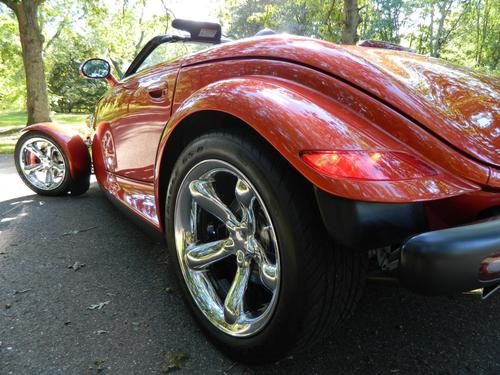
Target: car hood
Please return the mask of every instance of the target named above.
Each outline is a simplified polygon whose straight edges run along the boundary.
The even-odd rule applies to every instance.
[[[451,144],[477,159],[495,166],[500,166],[500,79],[474,72],[447,63],[442,60],[416,54],[369,48],[348,48],[350,53],[372,64],[391,79],[394,86],[398,91],[397,95],[381,97],[406,113],[445,141]],[[413,108],[398,102],[402,99],[411,104]],[[380,92],[364,87],[379,97]]]
[[[479,161],[496,167],[500,166],[500,79],[477,73],[452,65],[441,60],[408,52],[357,46],[344,46],[314,39],[285,35],[251,38],[220,45],[187,57],[183,62],[184,66],[204,61],[240,58],[270,58],[292,61],[321,70],[348,82],[375,97],[429,130],[435,136]]]

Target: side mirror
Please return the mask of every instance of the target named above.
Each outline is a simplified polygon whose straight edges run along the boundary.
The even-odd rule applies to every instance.
[[[109,63],[105,60],[97,58],[93,58],[88,60],[81,64],[80,69],[81,75],[87,78],[96,79],[106,79],[111,86],[117,83],[116,79],[111,73],[111,67]]]

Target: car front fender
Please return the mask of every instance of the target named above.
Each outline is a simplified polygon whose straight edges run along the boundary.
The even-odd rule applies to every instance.
[[[159,145],[156,166],[156,176],[159,176],[163,152],[168,152],[170,139],[175,132],[187,122],[188,117],[201,111],[214,111],[226,113],[239,119],[250,126],[278,151],[295,168],[315,186],[324,191],[343,198],[363,201],[401,203],[434,200],[478,190],[478,186],[454,176],[420,155],[381,130],[374,124],[333,100],[304,86],[282,79],[260,76],[246,76],[213,83],[197,91],[176,109],[165,130]],[[350,179],[334,179],[321,174],[311,168],[301,159],[300,153],[305,150],[358,150],[381,151],[400,151],[413,153],[437,170],[438,174],[417,179],[393,181],[373,181]]]
[[[67,127],[51,123],[37,123],[23,128],[23,132],[31,132],[36,131],[45,134],[55,140],[62,149],[68,160],[69,164],[69,170],[73,181],[79,181],[89,176],[91,172],[91,160],[89,150],[82,139],[77,132]]]

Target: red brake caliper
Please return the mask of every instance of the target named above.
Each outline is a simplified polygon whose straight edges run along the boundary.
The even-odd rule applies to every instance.
[[[38,158],[34,153],[30,152],[29,155],[29,164],[31,165],[36,164],[40,162]]]

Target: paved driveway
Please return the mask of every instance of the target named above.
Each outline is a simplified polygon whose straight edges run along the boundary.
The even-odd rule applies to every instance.
[[[452,298],[427,298],[416,296],[402,289],[369,285],[360,308],[348,325],[310,352],[263,367],[251,368],[235,364],[221,355],[202,335],[184,307],[172,275],[172,268],[165,256],[162,244],[153,242],[110,204],[94,183],[87,194],[74,198],[49,198],[33,195],[16,176],[11,155],[0,155],[0,374],[84,374],[88,373],[131,374],[160,373],[169,366],[175,353],[189,356],[178,372],[215,374],[268,373],[299,374],[331,373],[346,374],[500,374],[500,294],[482,303],[477,295],[462,295]]]

